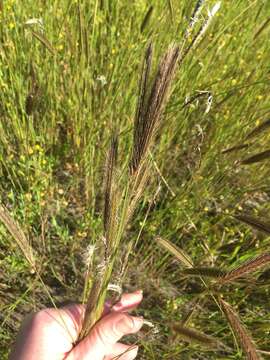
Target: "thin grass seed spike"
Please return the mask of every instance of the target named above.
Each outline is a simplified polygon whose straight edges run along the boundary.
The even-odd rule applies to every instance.
[[[220,298],[218,300],[221,307],[229,323],[234,334],[238,341],[239,345],[245,354],[247,360],[262,360],[257,352],[257,351],[252,338],[242,324],[238,316],[234,311],[231,306]]]
[[[159,244],[173,255],[179,260],[187,267],[192,269],[193,263],[189,256],[181,249],[171,242],[161,238],[159,237],[156,239]]]
[[[32,35],[42,43],[52,55],[55,55],[56,53],[55,49],[53,47],[46,37],[42,34],[35,31],[31,29]]]
[[[114,135],[111,141],[111,145],[109,153],[107,157],[105,172],[105,188],[104,211],[103,217],[104,225],[104,234],[106,242],[106,248],[110,253],[111,243],[111,236],[112,238],[117,220],[116,217],[116,193],[115,176],[117,159],[118,149],[118,139],[116,135]],[[105,259],[107,259],[108,253],[106,253]]]
[[[153,12],[154,7],[151,5],[146,13],[146,14],[143,20],[140,28],[140,32],[142,33],[145,29],[149,22]]]
[[[183,325],[175,323],[171,325],[172,330],[185,341],[189,342],[190,343],[195,343],[205,347],[207,347],[215,350],[220,349],[224,349],[225,347],[220,341],[210,336],[196,330],[182,326]]]
[[[140,127],[142,124],[141,125],[141,120],[144,115],[147,92],[149,84],[149,80],[151,69],[152,63],[153,49],[153,45],[154,44],[150,43],[146,50],[139,84],[139,91],[135,117],[134,128],[133,140],[134,144],[138,136],[140,136],[141,131],[142,131]]]
[[[260,134],[266,130],[270,127],[270,119],[269,119],[265,121],[256,127],[250,132],[247,134],[246,139],[249,139],[254,137]]]
[[[141,175],[136,177],[136,190],[130,200],[126,221],[126,224],[128,224],[133,215],[139,200],[141,199],[143,192],[149,181],[150,173],[148,168],[144,168],[139,175]]]
[[[220,152],[223,154],[227,154],[232,152],[237,151],[248,148],[251,144],[249,144],[243,143],[245,144],[241,144],[233,146],[229,148],[225,149]]]
[[[99,265],[99,269],[95,275],[94,281],[88,299],[82,330],[79,339],[80,340],[86,336],[92,326],[97,320],[103,307],[103,301],[99,300],[105,298],[107,288],[110,278],[111,271],[113,264],[112,258],[116,250],[115,247],[114,240],[117,229],[118,222],[117,221],[117,193],[115,181],[116,170],[118,150],[118,138],[116,134],[112,138],[109,152],[107,158],[105,170],[105,187],[104,210],[103,216],[104,228],[104,241],[105,247],[103,264]]]
[[[225,283],[233,281],[238,278],[251,273],[258,270],[263,267],[269,264],[270,264],[270,253],[266,253],[258,256],[252,259],[247,261],[241,265],[234,269],[229,272],[220,279],[220,282],[224,284]]]
[[[86,305],[85,314],[83,321],[82,327],[81,331],[77,340],[77,344],[78,343],[87,336],[92,327],[96,322],[98,319],[96,315],[97,313],[98,315],[101,310],[100,309],[100,300],[101,296],[104,291],[104,284],[103,286],[105,269],[103,269],[102,272],[96,273],[94,277],[93,283],[91,287],[90,295],[88,296],[88,300]],[[103,308],[103,303],[102,305],[102,310]]]
[[[261,26],[256,32],[254,35],[253,40],[256,40],[259,35],[266,29],[269,24],[270,26],[270,16]]]
[[[224,277],[226,273],[225,270],[219,268],[209,267],[198,267],[194,268],[185,269],[181,272],[184,274],[191,275],[191,276],[208,277],[217,279],[218,278]]]
[[[33,272],[36,267],[35,260],[34,251],[28,240],[23,232],[19,226],[14,220],[9,213],[9,212],[4,206],[0,204],[0,220],[11,234],[23,253],[25,257],[31,266],[33,270]]]
[[[29,92],[26,99],[25,104],[25,110],[27,115],[31,115],[35,109],[36,107],[38,98],[40,94],[40,88],[38,83],[35,69],[33,64],[31,62],[30,67],[30,75],[29,73],[30,79],[30,87]]]
[[[179,57],[179,50],[178,46],[172,46],[166,53],[161,61],[151,89],[147,101],[143,103],[143,108],[136,112],[138,116],[135,122],[134,139],[133,152],[130,164],[130,170],[131,174],[136,173],[144,160],[153,140],[156,131],[159,125],[159,121],[164,107],[166,103],[167,98],[171,82],[174,75]]]
[[[191,301],[188,306],[188,309],[185,309],[182,314],[181,321],[181,325],[182,327],[186,327],[188,325],[197,309],[201,303],[202,302],[202,298],[198,296],[191,300]]]
[[[270,158],[270,150],[266,150],[266,151],[256,154],[252,156],[241,161],[241,164],[244,165],[248,165],[260,162]]]
[[[269,235],[270,233],[270,223],[268,223],[252,216],[245,214],[240,214],[236,215],[233,215],[234,218],[250,226],[259,231],[261,231]]]

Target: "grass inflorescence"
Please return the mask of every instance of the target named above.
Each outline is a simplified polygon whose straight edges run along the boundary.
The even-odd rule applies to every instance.
[[[158,0],[154,2],[66,1],[20,3],[16,0],[0,1],[0,118],[0,189],[1,193],[0,226],[0,324],[1,358],[5,359],[18,326],[29,311],[68,301],[83,301],[88,308],[79,340],[84,337],[99,318],[106,296],[116,301],[122,291],[144,288],[144,301],[140,311],[160,330],[140,333],[141,359],[178,358],[234,359],[267,357],[269,353],[269,223],[269,72],[267,67],[269,55],[269,3],[258,1],[247,2]]]

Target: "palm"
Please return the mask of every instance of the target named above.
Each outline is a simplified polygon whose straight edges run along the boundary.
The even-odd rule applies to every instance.
[[[33,358],[43,360],[47,359],[54,360],[63,360],[72,349],[77,338],[80,327],[80,320],[82,316],[83,307],[79,305],[73,305],[60,309],[46,309],[35,315],[34,322],[35,333],[31,339],[31,343],[29,344]]]

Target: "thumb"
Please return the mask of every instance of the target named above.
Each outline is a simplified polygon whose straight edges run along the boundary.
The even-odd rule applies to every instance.
[[[139,331],[143,324],[143,319],[139,317],[134,317],[129,315],[125,313],[118,313],[114,312],[104,317],[95,325],[93,329],[88,336],[79,343],[72,351],[67,358],[67,360],[84,360],[92,358],[96,360],[103,360],[104,356],[109,355],[112,351],[113,345],[121,339],[125,335],[135,333]]]

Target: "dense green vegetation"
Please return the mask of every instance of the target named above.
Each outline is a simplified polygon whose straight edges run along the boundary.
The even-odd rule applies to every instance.
[[[151,179],[125,235],[121,250],[125,254],[127,241],[138,237],[137,245],[130,257],[129,270],[123,285],[125,291],[142,288],[145,298],[139,313],[155,324],[155,330],[146,330],[139,339],[142,359],[241,359],[246,358],[231,330],[223,308],[217,300],[219,296],[230,304],[252,336],[261,355],[266,358],[270,356],[270,267],[257,266],[242,279],[212,287],[216,280],[209,267],[227,271],[253,257],[269,252],[269,231],[270,169],[269,165],[270,113],[269,22],[270,2],[261,0],[224,1],[201,40],[188,55],[177,71],[170,99],[157,136],[158,144],[151,151]],[[119,156],[124,168],[132,143],[132,133],[142,59],[149,41],[154,42],[154,64],[173,41],[181,44],[196,1],[157,0],[153,1],[68,0],[34,1],[0,0],[0,188],[1,202],[20,225],[35,251],[36,262],[44,284],[29,265],[17,243],[4,226],[0,224],[0,356],[5,359],[11,342],[22,319],[28,312],[52,305],[51,297],[57,305],[67,301],[81,301],[86,269],[84,262],[86,249],[90,243],[101,247],[104,165],[113,129],[119,131]],[[192,307],[194,311],[185,325],[216,338],[227,347],[202,345],[185,341],[178,326]],[[197,273],[188,270],[157,241],[158,236],[181,248],[191,258]],[[205,3],[197,25],[197,29],[216,1],[209,0]],[[232,151],[223,151],[236,146]]]

